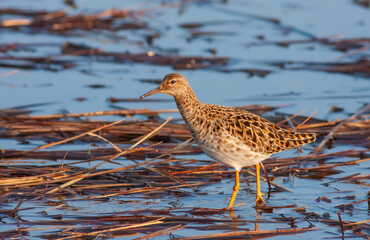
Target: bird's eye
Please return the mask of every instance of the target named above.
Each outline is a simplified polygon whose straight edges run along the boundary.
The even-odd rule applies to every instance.
[[[175,84],[176,82],[176,80],[172,80],[171,79],[170,84]]]

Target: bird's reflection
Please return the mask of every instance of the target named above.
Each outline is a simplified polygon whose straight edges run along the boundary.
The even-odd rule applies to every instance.
[[[246,222],[240,220],[240,215],[236,214],[236,209],[238,205],[234,206],[234,208],[230,209],[229,210],[229,216],[233,221],[233,227],[235,230],[239,228],[240,225],[244,225]],[[256,202],[256,207],[254,207],[255,211],[256,211],[255,220],[250,221],[253,222],[254,222],[254,231],[257,232],[259,231],[260,216],[262,213],[261,207],[266,204],[260,202]],[[242,205],[244,204],[239,204]]]

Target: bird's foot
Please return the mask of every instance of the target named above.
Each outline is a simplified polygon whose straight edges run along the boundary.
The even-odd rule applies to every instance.
[[[261,192],[260,192],[256,194],[256,203],[263,204],[261,203],[265,203],[264,202],[263,196],[265,196],[265,194]]]

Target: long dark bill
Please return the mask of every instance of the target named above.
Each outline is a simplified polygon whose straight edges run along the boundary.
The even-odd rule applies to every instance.
[[[139,97],[139,99],[142,99],[148,96],[156,94],[161,92],[160,87],[160,86],[156,88],[155,88],[150,91]]]

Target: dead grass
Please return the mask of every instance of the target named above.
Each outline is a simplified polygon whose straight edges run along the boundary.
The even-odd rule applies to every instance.
[[[41,140],[51,142],[45,145],[26,151],[7,149],[1,149],[1,174],[0,183],[1,193],[0,202],[19,201],[15,209],[0,210],[3,214],[14,215],[31,208],[21,208],[26,201],[47,201],[52,199],[61,198],[76,202],[103,201],[116,196],[135,195],[139,197],[161,198],[170,192],[179,196],[188,196],[196,193],[199,187],[219,182],[223,179],[232,177],[233,171],[219,163],[202,163],[192,159],[177,160],[176,156],[198,154],[202,151],[192,143],[189,133],[183,123],[169,123],[170,118],[163,122],[150,120],[144,121],[132,120],[131,114],[154,116],[160,111],[128,110],[124,112],[108,112],[112,114],[127,114],[128,118],[115,122],[88,120],[72,120],[75,116],[95,116],[91,113],[72,114],[66,121],[64,116],[55,115],[47,116],[29,116],[22,113],[18,115],[11,114],[0,118],[1,124],[0,137],[21,140]],[[42,234],[43,238],[69,239],[73,238],[135,236],[140,239],[166,235],[188,227],[189,223],[200,222],[204,224],[221,223],[229,223],[229,233],[195,236],[184,239],[216,239],[241,238],[245,236],[263,237],[299,233],[318,230],[314,228],[279,229],[266,231],[254,230],[233,231],[235,221],[222,218],[209,218],[213,214],[228,213],[228,209],[215,209],[195,208],[189,212],[193,217],[173,217],[171,213],[177,209],[139,209],[135,211],[103,216],[99,215],[93,217],[75,216],[74,220],[49,220],[24,223],[24,227],[1,232],[0,238],[21,236],[30,231],[45,230],[53,230],[52,234]],[[369,160],[367,150],[352,150],[328,153],[321,153],[326,148],[334,145],[349,144],[369,148],[370,127],[367,106],[347,119],[328,122],[310,118],[304,125],[299,127],[298,131],[308,131],[317,133],[322,139],[311,155],[288,158],[272,158],[264,162],[266,168],[274,186],[281,191],[288,190],[272,181],[277,177],[283,176],[288,178],[295,174],[305,178],[319,179],[337,172],[338,167],[346,165],[355,165]],[[369,175],[354,174],[350,176],[338,178],[334,181],[365,185]],[[344,229],[368,229],[368,222],[339,222],[332,219],[327,224],[338,224]],[[90,150],[70,150],[68,145],[75,142],[95,144]],[[256,206],[256,211],[269,212],[282,208],[296,208],[298,205],[274,206]],[[253,174],[248,168],[243,170],[243,181],[254,181]],[[348,209],[369,199],[340,205],[337,209]],[[305,119],[294,116],[288,120],[296,126]],[[351,161],[326,162],[341,157],[353,158]],[[67,206],[63,201],[43,212]],[[105,169],[100,167],[109,162],[118,167]],[[31,228],[26,225],[50,225],[55,227]],[[297,212],[309,216],[302,207]],[[256,226],[266,222],[251,220]],[[57,146],[67,149],[56,151],[52,149]],[[281,122],[282,127],[288,127],[286,122]],[[276,222],[290,222],[284,219]],[[89,168],[79,166],[89,164]],[[47,165],[38,165],[42,161]],[[322,201],[330,201],[324,197]]]

